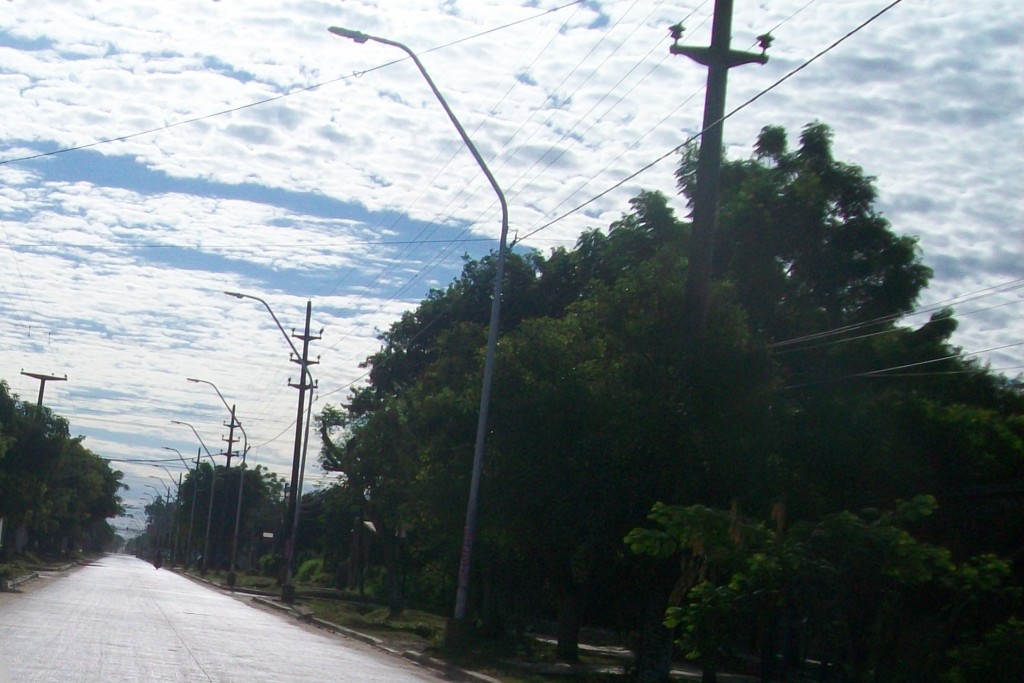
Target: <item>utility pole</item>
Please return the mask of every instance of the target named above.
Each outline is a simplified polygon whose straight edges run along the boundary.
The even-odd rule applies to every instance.
[[[769,60],[765,52],[772,42],[771,35],[758,36],[762,50],[760,54],[731,50],[731,29],[734,0],[716,0],[714,14],[711,44],[709,48],[683,46],[678,44],[684,29],[679,23],[670,29],[674,42],[670,49],[671,54],[686,56],[708,68],[705,105],[697,167],[697,186],[695,191],[690,253],[684,304],[684,318],[694,339],[702,339],[706,333],[709,292],[717,215],[717,196],[723,148],[723,133],[728,72],[730,68],[751,63],[765,64]]]
[[[293,330],[291,336],[302,341],[302,353],[298,358],[293,354],[290,360],[300,365],[300,378],[297,384],[290,381],[288,385],[299,390],[297,408],[293,460],[289,491],[288,510],[289,518],[285,521],[286,538],[285,542],[286,556],[285,579],[282,585],[282,601],[289,603],[294,602],[294,588],[292,584],[292,578],[296,536],[298,531],[300,492],[300,474],[302,463],[303,425],[304,419],[303,412],[306,391],[314,387],[307,367],[319,362],[309,360],[309,342],[322,337],[310,334],[311,312],[311,302],[307,300],[304,332],[297,335]],[[292,525],[289,530],[289,519]]]
[[[242,508],[242,499],[244,491],[245,463],[247,452],[247,441],[242,453],[242,465],[237,470],[239,478],[239,484],[236,505],[236,510],[232,540],[230,564],[227,581],[229,587],[234,588],[236,581],[236,565],[238,541],[240,526],[240,519]],[[231,404],[231,429],[229,437],[229,464],[230,458],[231,443],[233,440],[233,431],[236,424],[235,409],[235,404]]]
[[[208,566],[211,549],[210,546],[210,536],[212,524],[212,515],[215,496],[216,473],[216,463],[212,456],[208,451],[211,463],[211,488],[208,509],[207,521],[205,533],[204,548],[202,562],[200,572],[202,576],[205,576]],[[197,472],[198,468],[199,455],[197,455]]]
[[[235,414],[235,406],[232,404],[230,415],[231,418],[229,428],[229,436],[225,441],[227,442],[228,446],[226,454],[226,469],[230,469],[231,459],[234,456],[232,451],[235,440],[233,436],[236,425]]]
[[[37,413],[40,419],[42,415],[42,409],[45,386],[47,381],[67,381],[67,375],[59,376],[28,372],[21,370],[21,374],[39,380],[40,384],[37,401]]]
[[[198,497],[199,473],[199,468],[201,461],[201,448],[198,448],[195,464],[197,466],[193,472],[194,478],[193,477],[192,499],[188,534],[187,541],[187,553],[185,564],[186,568],[190,568],[194,555],[192,540],[196,501]]]
[[[179,472],[174,506],[172,514],[172,523],[171,525],[173,542],[171,550],[171,556],[170,560],[172,569],[174,567],[178,557],[179,538],[181,531],[178,519],[179,514],[181,490],[182,476]]]

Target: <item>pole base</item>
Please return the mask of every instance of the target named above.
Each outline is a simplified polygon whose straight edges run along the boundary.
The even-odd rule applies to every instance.
[[[234,588],[236,584],[236,573],[233,571],[229,571],[226,577],[226,583],[229,588]]]
[[[478,637],[477,631],[474,623],[465,619],[457,619],[450,617],[446,620],[443,645],[445,651],[455,653],[468,651],[476,644]]]
[[[281,592],[281,598],[284,603],[291,604],[295,602],[295,587],[291,584],[283,584]]]

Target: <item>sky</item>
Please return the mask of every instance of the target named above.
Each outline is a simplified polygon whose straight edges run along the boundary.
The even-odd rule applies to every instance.
[[[173,449],[193,459],[202,440],[214,454],[227,447],[228,404],[234,404],[250,448],[248,460],[289,478],[296,413],[298,366],[289,360],[291,330],[302,331],[307,300],[312,304],[314,411],[342,403],[366,377],[361,362],[380,347],[377,334],[461,271],[463,256],[480,257],[497,246],[501,219],[495,194],[416,67],[398,48],[373,42],[358,44],[327,32],[337,25],[403,43],[417,53],[508,198],[515,249],[571,248],[583,230],[608,228],[641,190],[662,190],[682,217],[689,212],[673,186],[678,147],[700,132],[706,71],[684,56],[670,55],[669,25],[683,22],[682,44],[704,46],[710,39],[714,1],[424,0],[269,1],[7,0],[0,9],[0,375],[22,399],[35,402],[41,383],[23,372],[68,378],[46,382],[44,400],[94,452],[125,473],[127,511],[141,522],[141,505],[169,490],[185,468]],[[784,125],[794,143],[805,124],[820,120],[833,128],[835,156],[877,178],[878,207],[898,234],[914,235],[935,276],[906,325],[922,325],[936,306],[953,305],[961,324],[953,342],[1011,377],[1024,370],[1024,113],[1024,7],[1016,0],[734,0],[733,49],[757,51],[757,35],[772,32],[768,64],[739,66],[730,72],[725,137],[728,158],[746,158],[763,125]],[[331,480],[319,468],[315,438],[307,451],[306,490]],[[285,331],[259,301],[227,297],[228,290],[265,300]]]

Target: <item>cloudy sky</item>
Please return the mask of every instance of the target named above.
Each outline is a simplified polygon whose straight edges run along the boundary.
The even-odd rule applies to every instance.
[[[312,301],[319,387],[313,409],[342,402],[364,373],[358,364],[378,347],[375,334],[459,272],[463,253],[478,256],[495,247],[501,221],[494,194],[416,68],[396,47],[342,40],[326,30],[340,25],[405,43],[417,52],[509,197],[511,233],[523,248],[571,247],[580,231],[615,221],[640,189],[661,189],[686,213],[673,188],[674,148],[699,131],[703,105],[704,68],[669,51],[668,26],[683,21],[685,44],[707,45],[714,1],[600,0],[411,0],[279,1],[10,0],[0,5],[0,376],[23,398],[35,401],[40,383],[21,371],[68,377],[47,383],[44,401],[96,452],[126,472],[126,503],[137,504],[184,470],[169,447],[194,457],[199,441],[178,420],[190,423],[213,452],[225,446],[227,411],[211,386],[186,382],[190,376],[213,382],[236,409],[248,437],[251,460],[287,476],[291,460],[297,372],[284,337],[263,305],[223,295],[229,289],[265,298],[287,331],[303,325],[306,301]],[[1013,376],[1024,366],[1024,143],[1023,9],[1018,0],[735,0],[733,48],[748,50],[766,30],[775,36],[769,63],[731,71],[728,111],[761,96],[729,118],[724,131],[730,157],[746,157],[761,126],[779,123],[793,133],[815,119],[834,127],[836,155],[877,177],[880,207],[898,233],[915,235],[936,277],[920,304],[954,303],[962,323],[956,343]],[[321,481],[312,444],[306,486]]]

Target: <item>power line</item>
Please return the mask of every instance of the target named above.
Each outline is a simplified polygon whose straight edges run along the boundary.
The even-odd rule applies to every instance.
[[[808,341],[814,341],[844,334],[868,327],[890,323],[905,318],[938,312],[945,308],[1024,288],[1024,278],[1019,278],[1004,283],[940,301],[912,311],[892,314],[819,332],[809,334],[769,344],[768,348],[774,349],[797,344]],[[1019,303],[1019,301],[1012,301],[994,306],[958,314],[958,318],[1004,306]],[[830,345],[826,343],[807,347],[803,347],[794,350],[802,350],[810,348],[818,348]],[[844,337],[841,341],[849,341],[860,337]],[[871,333],[862,337],[874,336],[880,333]],[[881,333],[887,333],[891,330],[886,330]],[[781,351],[786,354],[791,351]]]
[[[891,376],[887,373],[958,359],[962,359],[969,356],[974,356],[1024,345],[1024,340],[975,351],[960,351],[937,358],[912,363],[908,363],[864,372],[850,374],[837,377],[811,381],[785,386],[784,389],[788,390],[859,378],[886,378]],[[893,374],[892,377],[906,377],[906,374]]]
[[[712,125],[716,125],[734,115],[776,88],[862,30],[903,1],[895,0],[888,5],[793,69],[764,89],[733,109]],[[674,155],[699,138],[703,130],[696,133],[674,148],[590,199],[524,235],[514,239],[511,246],[529,238],[547,228],[574,214],[620,187],[648,170],[670,156]],[[813,0],[781,23],[784,23],[817,0]]]
[[[102,139],[87,143],[0,161],[0,166],[23,162],[75,151],[83,150],[111,143],[124,141],[168,130],[271,103],[329,85],[406,60],[408,56],[353,74],[349,74],[292,90],[288,92],[218,111],[192,117],[136,132]],[[532,21],[570,6],[582,3],[585,0],[574,0],[565,4],[523,19],[511,22],[425,50],[425,53],[443,49],[499,31]]]
[[[688,138],[683,142],[631,174],[623,178],[597,195],[520,237],[515,242],[522,241],[574,214],[655,166],[665,159],[678,153],[701,136],[704,131],[730,118],[780,86],[785,82],[837,47],[902,2],[904,0],[895,0],[879,11],[820,51],[750,98],[730,111],[721,118]]]
[[[856,375],[864,377],[878,375],[892,371],[901,370],[963,357],[964,356],[972,356],[1024,345],[1024,341],[1020,341],[993,347],[978,351],[964,352],[958,352],[939,358],[900,365],[867,372]]]

